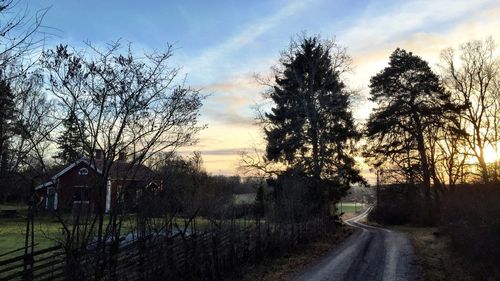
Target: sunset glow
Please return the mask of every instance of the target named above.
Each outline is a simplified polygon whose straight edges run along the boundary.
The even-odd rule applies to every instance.
[[[202,152],[206,168],[210,173],[236,174],[241,151],[257,147],[262,148],[262,135],[259,127],[254,124],[254,106],[261,101],[261,94],[267,88],[257,82],[253,75],[269,76],[271,67],[277,63],[280,51],[287,44],[292,36],[304,30],[313,34],[320,33],[323,38],[335,38],[339,44],[346,46],[353,59],[354,71],[348,75],[348,84],[354,89],[359,90],[360,98],[354,102],[354,115],[360,123],[365,121],[373,105],[367,100],[369,78],[386,66],[389,54],[398,46],[412,51],[428,61],[435,69],[442,49],[456,46],[465,41],[493,36],[500,43],[500,7],[497,1],[488,0],[472,1],[382,1],[378,3],[370,1],[329,1],[317,0],[210,3],[187,1],[154,1],[144,6],[138,6],[134,3],[105,1],[61,1],[46,0],[29,3],[41,8],[51,6],[45,25],[55,29],[56,36],[48,39],[46,45],[51,48],[57,43],[70,44],[78,48],[87,40],[100,45],[121,38],[126,42],[131,41],[137,50],[163,49],[167,42],[176,44],[176,50],[172,60],[186,75],[186,83],[200,89],[209,96],[202,109],[201,121],[209,127],[199,135],[198,145],[180,149],[183,154],[196,150]],[[489,149],[488,161],[492,161],[498,157]],[[363,168],[363,172],[368,175],[368,169]]]
[[[493,147],[491,146],[487,146],[485,149],[484,153],[485,161],[489,164],[493,163],[499,160],[500,153]]]

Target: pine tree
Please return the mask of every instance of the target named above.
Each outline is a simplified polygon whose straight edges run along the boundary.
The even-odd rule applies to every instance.
[[[3,182],[7,172],[9,169],[9,142],[11,138],[14,134],[15,110],[14,96],[11,89],[9,83],[4,80],[0,80],[0,158],[0,178]]]
[[[76,115],[72,110],[63,122],[64,130],[61,134],[57,140],[59,147],[59,153],[54,157],[59,159],[65,163],[70,163],[75,161],[79,159],[86,154],[87,150],[85,144],[86,135],[84,132],[83,128],[81,128]]]
[[[438,76],[432,72],[427,62],[409,52],[398,48],[390,56],[389,66],[378,74],[371,78],[371,100],[378,105],[370,116],[367,125],[367,136],[374,141],[371,149],[379,154],[386,155],[406,155],[418,161],[422,184],[429,189],[434,173],[429,157],[429,148],[426,142],[428,136],[435,134],[437,129],[443,127],[451,120],[446,117],[453,117],[461,109],[451,102],[450,94],[442,86]]]
[[[359,139],[360,134],[356,128],[350,108],[350,95],[340,77],[338,66],[331,53],[333,46],[331,42],[314,37],[303,39],[299,42],[292,42],[289,52],[283,53],[281,60],[282,69],[275,75],[275,84],[269,94],[274,105],[269,113],[265,115],[267,123],[265,130],[267,143],[266,156],[269,161],[280,162],[292,169],[297,169],[303,172],[307,177],[311,177],[317,180],[328,180],[344,185],[357,182],[365,183],[355,166],[355,162],[351,154],[351,143]]]

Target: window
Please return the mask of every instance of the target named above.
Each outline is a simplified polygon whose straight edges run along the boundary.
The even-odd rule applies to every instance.
[[[73,201],[79,203],[89,203],[90,197],[90,190],[88,186],[76,186],[74,187],[75,191],[73,198]]]
[[[84,176],[88,175],[89,172],[87,168],[81,168],[78,172],[78,173],[80,176]]]

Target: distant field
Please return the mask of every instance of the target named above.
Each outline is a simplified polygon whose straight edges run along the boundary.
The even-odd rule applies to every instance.
[[[347,214],[348,213],[358,213],[364,210],[365,206],[366,205],[361,203],[345,202],[341,202],[343,203],[339,203],[336,205],[337,209],[337,213],[341,213],[342,212]]]
[[[233,195],[234,203],[237,204],[245,204],[254,203],[256,195],[255,193],[249,193],[247,194],[237,194]]]

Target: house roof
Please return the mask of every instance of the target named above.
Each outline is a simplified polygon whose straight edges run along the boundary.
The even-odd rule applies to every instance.
[[[152,179],[155,173],[149,168],[141,164],[127,162],[123,160],[118,160],[113,162],[108,172],[108,176],[112,179],[124,179],[143,180]],[[96,165],[100,170],[104,170],[102,165],[104,164],[102,160],[95,160]]]
[[[51,177],[50,177],[49,181],[46,182],[35,187],[35,190],[39,190],[46,187],[51,186],[52,186],[57,179],[58,178],[75,167],[76,166],[83,162],[93,169],[98,173],[101,174],[102,172],[100,169],[95,167],[94,165],[90,164],[88,159],[84,157],[82,157],[76,161],[66,166],[60,171]]]
[[[118,179],[141,180],[152,180],[154,173],[151,169],[141,164],[136,164],[130,163],[123,161],[115,161],[111,166],[110,170],[108,174],[111,179]],[[60,177],[81,163],[83,163],[87,165],[98,173],[102,174],[103,161],[95,160],[91,164],[90,158],[83,157],[65,167],[60,171],[54,175],[46,182],[35,187],[35,190],[40,190],[40,189],[54,185],[55,181]]]

